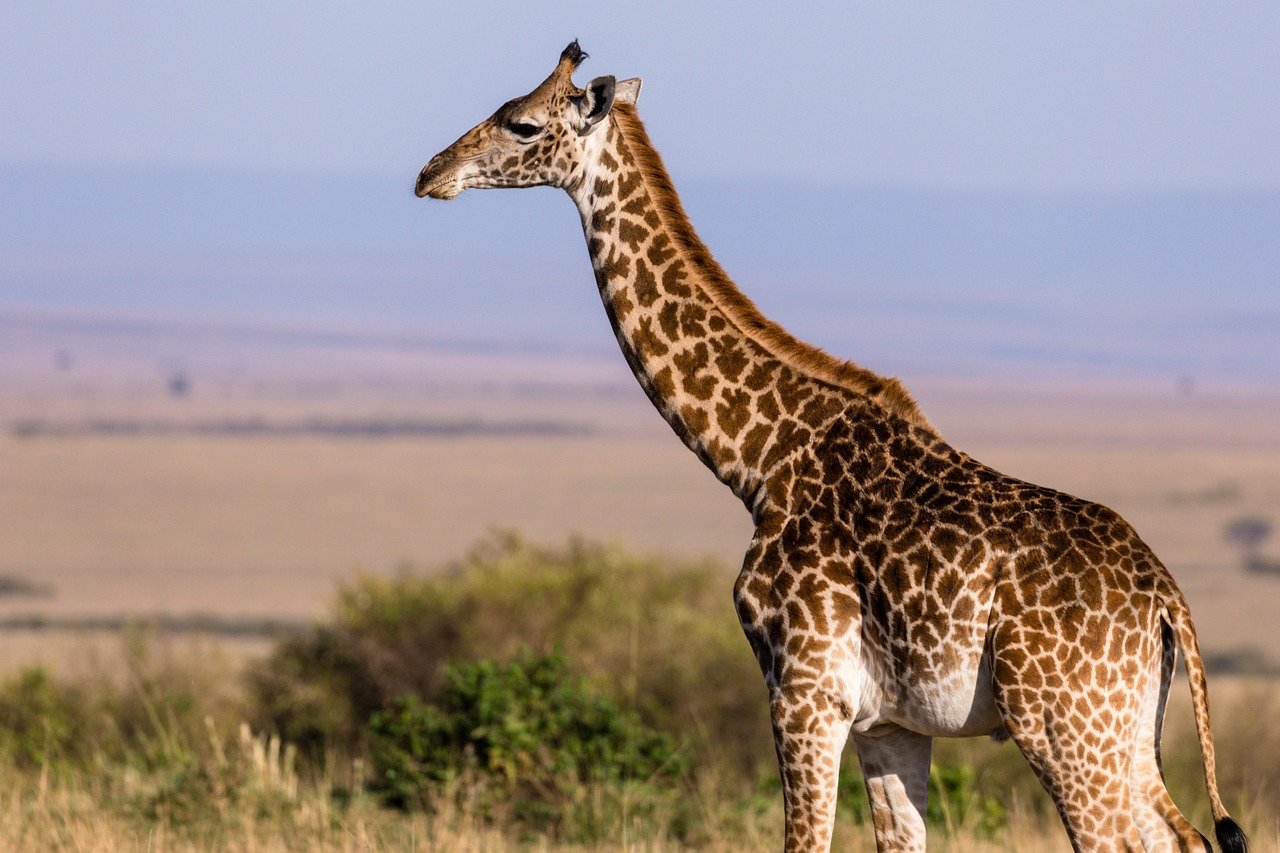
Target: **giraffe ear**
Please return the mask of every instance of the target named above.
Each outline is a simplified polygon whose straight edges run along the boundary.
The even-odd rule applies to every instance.
[[[616,79],[612,76],[602,76],[591,80],[587,85],[583,94],[572,99],[578,108],[581,123],[578,131],[580,135],[585,135],[593,131],[600,121],[607,116],[614,102],[616,86]]]
[[[642,82],[641,78],[631,78],[617,82],[615,88],[614,103],[621,104],[635,105],[638,99],[642,86]]]

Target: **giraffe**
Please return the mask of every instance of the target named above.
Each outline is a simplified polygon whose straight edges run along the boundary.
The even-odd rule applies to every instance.
[[[765,679],[784,798],[784,841],[786,850],[826,849],[830,846],[840,756],[851,734],[868,789],[878,850],[922,850],[932,737],[1012,737],[1054,802],[1076,850],[1210,849],[1165,790],[1160,760],[1160,734],[1176,653],[1184,656],[1217,838],[1225,851],[1246,850],[1245,837],[1218,795],[1204,668],[1187,604],[1170,574],[1121,516],[1103,506],[1000,474],[945,443],[903,385],[802,342],[762,315],[719,266],[690,223],[659,155],[636,112],[641,80],[601,76],[578,88],[571,78],[586,56],[576,41],[564,49],[552,74],[529,94],[509,101],[429,161],[417,178],[416,195],[450,200],[469,188],[552,186],[564,188],[578,209],[601,299],[625,360],[650,400],[685,445],[744,503],[756,527],[733,591],[736,612]]]

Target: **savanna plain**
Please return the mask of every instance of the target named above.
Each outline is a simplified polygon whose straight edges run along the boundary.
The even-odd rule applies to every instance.
[[[313,364],[265,374],[196,372],[179,386],[145,372],[62,364],[0,375],[0,847],[8,849],[775,849],[782,819],[761,677],[735,622],[729,591],[751,531],[745,510],[672,436],[617,362],[356,353],[342,381]],[[954,445],[1004,472],[1108,504],[1127,518],[1170,568],[1189,599],[1208,663],[1223,796],[1260,850],[1280,850],[1280,630],[1280,554],[1270,530],[1280,519],[1280,399],[1263,392],[1180,383],[913,382],[926,413]],[[1067,849],[1055,813],[1011,743],[936,741],[929,822],[937,850]],[[1175,680],[1164,742],[1166,772],[1174,799],[1203,831],[1211,828],[1184,678]],[[837,847],[873,849],[865,798],[850,754],[841,795]]]

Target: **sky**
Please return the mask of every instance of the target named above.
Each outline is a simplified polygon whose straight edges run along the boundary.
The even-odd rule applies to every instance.
[[[885,183],[935,187],[1280,189],[1280,4],[1258,0],[1225,4],[1167,2],[1038,4],[982,3],[569,3],[42,3],[5,4],[0,23],[0,161],[41,163],[230,165],[267,169],[402,172],[547,74],[564,43],[577,36],[592,56],[582,73],[645,78],[644,115],[671,160],[689,177],[758,177],[846,184]]]
[[[1280,389],[1280,113],[1280,5],[1273,2],[1016,4],[770,3],[79,3],[5,4],[0,23],[0,314],[51,313],[343,327],[611,349],[571,204],[554,190],[469,194],[447,206],[412,197],[413,178],[428,158],[504,102],[537,86],[573,37],[591,54],[578,79],[604,74],[645,79],[640,110],[702,235],[751,297],[800,336],[892,372],[1055,365],[1066,372],[1246,376]]]

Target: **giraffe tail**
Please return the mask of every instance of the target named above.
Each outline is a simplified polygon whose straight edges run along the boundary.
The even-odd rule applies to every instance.
[[[1248,841],[1240,825],[1229,816],[1218,791],[1214,745],[1211,731],[1205,670],[1190,612],[1183,595],[1175,587],[1165,599],[1167,616],[1174,633],[1175,641],[1182,654],[1190,686],[1195,724],[1200,745],[1211,808],[1215,823],[1215,834],[1221,849],[1226,853],[1248,853]]]

